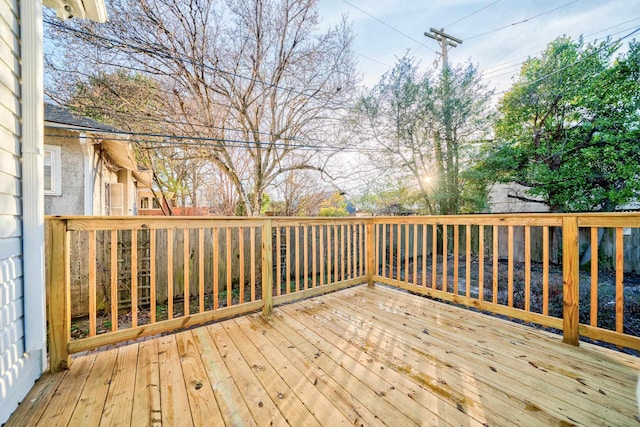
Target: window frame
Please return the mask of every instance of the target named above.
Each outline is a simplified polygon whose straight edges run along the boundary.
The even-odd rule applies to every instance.
[[[142,196],[140,200],[141,200],[140,207],[141,210],[146,210],[150,209],[150,201],[148,196]]]
[[[62,186],[61,171],[62,167],[61,162],[61,146],[59,146],[44,144],[43,163],[43,181],[45,176],[44,171],[45,166],[44,162],[46,158],[46,153],[50,151],[51,166],[51,190],[44,189],[44,194],[51,196],[58,196],[62,195]],[[43,182],[43,189],[47,183]]]

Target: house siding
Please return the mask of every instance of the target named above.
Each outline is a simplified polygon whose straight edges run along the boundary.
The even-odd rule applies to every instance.
[[[83,149],[79,141],[78,132],[73,132],[50,128],[45,128],[45,145],[61,146],[61,164],[63,181],[60,195],[45,195],[45,215],[84,215],[84,160]]]
[[[19,9],[17,0],[0,0],[0,424],[4,423],[31,387],[40,373],[40,361],[25,352],[25,347],[23,256],[22,189],[21,127],[22,105],[21,90],[20,23]]]

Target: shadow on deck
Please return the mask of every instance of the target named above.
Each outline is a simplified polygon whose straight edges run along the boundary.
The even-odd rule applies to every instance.
[[[561,337],[552,334],[380,286],[360,286],[276,308],[267,320],[257,313],[158,338],[76,357],[68,371],[43,376],[6,425],[259,425],[379,425],[398,426],[421,425],[455,426],[506,425],[610,425],[623,426],[638,425],[635,391],[640,359],[583,342],[578,349],[561,343]]]

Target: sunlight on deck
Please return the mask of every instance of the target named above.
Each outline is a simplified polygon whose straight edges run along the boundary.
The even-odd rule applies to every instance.
[[[381,286],[360,286],[275,308],[271,316],[249,315],[182,332],[76,357],[68,371],[42,377],[7,425],[288,425],[385,425],[528,426],[551,425],[638,425],[635,389],[640,363],[639,358],[583,343],[577,348],[562,344],[562,337]]]

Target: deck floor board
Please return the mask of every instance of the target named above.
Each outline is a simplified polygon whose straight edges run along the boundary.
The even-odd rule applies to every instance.
[[[362,396],[354,397],[339,381],[336,371],[328,373],[306,356],[299,346],[293,345],[296,341],[289,335],[283,335],[281,330],[272,326],[270,321],[257,317],[247,317],[242,320],[237,321],[241,327],[245,328],[248,323],[250,329],[261,333],[251,334],[250,338],[260,345],[265,345],[267,339],[273,346],[283,351],[288,360],[312,383],[314,387],[333,403],[334,407],[348,418],[353,420],[353,425],[359,425],[363,424],[369,426],[384,425],[380,419],[370,410],[368,406],[360,402],[358,398],[362,400]],[[344,376],[350,376],[347,372]]]
[[[399,306],[390,310],[376,310],[375,306],[361,299],[355,305],[350,299],[327,300],[345,308],[342,316],[350,316],[357,312],[362,317],[356,318],[356,322],[364,321],[371,316],[377,316],[387,329],[393,328],[398,331],[394,334],[415,352],[427,351],[432,354],[436,353],[438,346],[443,344],[439,358],[443,360],[457,360],[456,366],[461,366],[465,361],[476,360],[476,366],[484,369],[484,376],[488,384],[492,382],[519,385],[510,394],[526,390],[530,393],[544,393],[551,383],[554,388],[564,389],[566,393],[562,394],[554,405],[558,405],[564,400],[564,405],[576,405],[581,412],[588,413],[600,403],[603,390],[598,387],[598,378],[604,373],[600,371],[591,373],[596,377],[588,380],[583,370],[572,371],[566,368],[565,360],[558,366],[558,360],[552,361],[548,360],[548,353],[537,352],[535,348],[527,348],[525,352],[516,341],[497,334],[488,334],[483,328],[473,328],[466,325],[469,321],[470,313],[466,312],[465,318],[454,318],[440,314],[435,318],[418,307]],[[450,326],[456,331],[455,348],[447,344],[449,337],[439,328],[428,328],[428,334],[420,333],[423,327],[438,322],[450,322]],[[633,411],[635,403],[630,406],[628,400],[620,399],[612,399],[610,408],[618,412]],[[585,399],[573,400],[572,396],[577,390]],[[525,406],[530,405],[529,396],[523,396]],[[612,396],[617,395],[617,389],[611,389]],[[494,381],[498,376],[503,376],[502,381]],[[495,351],[495,346],[499,346],[499,351]],[[328,323],[335,322],[333,317]],[[479,376],[481,371],[475,371]],[[384,353],[381,349],[375,349]]]
[[[399,372],[403,378],[393,380],[393,384],[405,384],[407,389],[416,396],[416,399],[429,407],[439,406],[439,412],[443,413],[448,421],[454,421],[454,417],[467,414],[491,425],[505,424],[509,421],[524,423],[533,422],[535,418],[523,411],[518,411],[518,406],[511,395],[505,403],[499,397],[505,395],[503,391],[491,386],[482,389],[484,383],[480,382],[465,368],[467,361],[457,365],[452,363],[453,346],[445,341],[445,349],[429,346],[427,350],[409,346],[400,339],[397,333],[393,332],[397,325],[388,323],[383,329],[377,328],[363,327],[370,316],[352,318],[352,322],[346,322],[338,317],[348,315],[343,311],[334,309],[331,317],[324,317],[324,312],[315,315],[314,322],[319,323],[338,338],[346,339],[354,346],[349,352],[357,357],[361,353],[360,359],[374,361],[379,368],[391,367],[391,372]],[[490,393],[496,396],[491,407],[482,407],[478,402],[478,392]],[[509,420],[501,415],[508,408]],[[470,381],[477,383],[474,388],[467,387]],[[382,314],[377,314],[377,321],[382,320]],[[469,424],[464,420],[460,420],[462,425]],[[360,330],[366,331],[366,335],[360,334]],[[455,351],[462,351],[459,346]]]
[[[595,425],[600,419],[590,413],[599,401],[598,391],[587,392],[585,386],[574,378],[564,377],[537,367],[538,361],[529,363],[520,353],[509,354],[511,342],[495,336],[488,345],[489,340],[480,329],[471,335],[458,326],[453,327],[456,339],[451,339],[451,335],[442,334],[439,328],[431,328],[425,333],[425,325],[433,324],[416,318],[407,306],[401,309],[369,311],[361,306],[366,306],[364,299],[359,299],[357,305],[344,298],[334,301],[329,298],[322,301],[307,301],[302,304],[310,311],[318,304],[330,304],[334,311],[329,317],[323,309],[316,317],[326,327],[347,338],[379,359],[385,360],[397,370],[407,372],[413,378],[419,377],[423,383],[461,406],[465,411],[482,403],[473,400],[473,396],[460,395],[450,383],[458,376],[466,374],[463,385],[473,378],[481,389],[483,383],[496,387],[499,395],[509,396],[513,407],[508,413],[512,418],[519,414],[519,419],[525,420],[533,415],[544,418],[545,424],[555,420],[569,419],[585,425]],[[442,365],[437,367],[435,375],[426,373],[420,361],[427,355],[441,361],[447,361],[455,370]],[[375,344],[362,334],[362,330],[375,331],[374,335],[381,338]],[[550,400],[546,391],[551,387],[566,391]],[[617,414],[608,408],[597,408],[599,414],[603,411],[609,419],[616,419]],[[573,399],[571,395],[577,392],[588,399]],[[617,419],[619,425],[630,423],[631,419]],[[370,317],[376,317],[376,322],[368,325]],[[444,371],[449,371],[448,379],[444,380]],[[336,310],[335,306],[344,306],[343,310]],[[496,408],[496,398],[491,408]],[[571,418],[566,413],[573,413]]]
[[[578,348],[562,344],[560,336],[381,286],[359,286],[275,308],[270,317],[253,314],[101,352],[92,352],[75,357],[69,371],[42,376],[6,426],[31,425],[231,425],[235,426],[292,425],[384,425],[491,426],[530,425],[639,426],[635,390],[640,364],[639,358],[582,342]]]
[[[87,384],[95,384],[95,387],[85,387],[82,391],[78,404],[76,405],[69,424],[81,425],[89,427],[99,425],[102,417],[101,416],[105,403],[118,353],[117,348],[99,353],[87,378]]]
[[[161,402],[159,385],[160,381],[158,363],[158,345],[157,340],[149,340],[139,344],[139,350],[137,363],[134,398],[132,412],[132,420],[138,420],[143,425],[157,426],[161,425]]]

